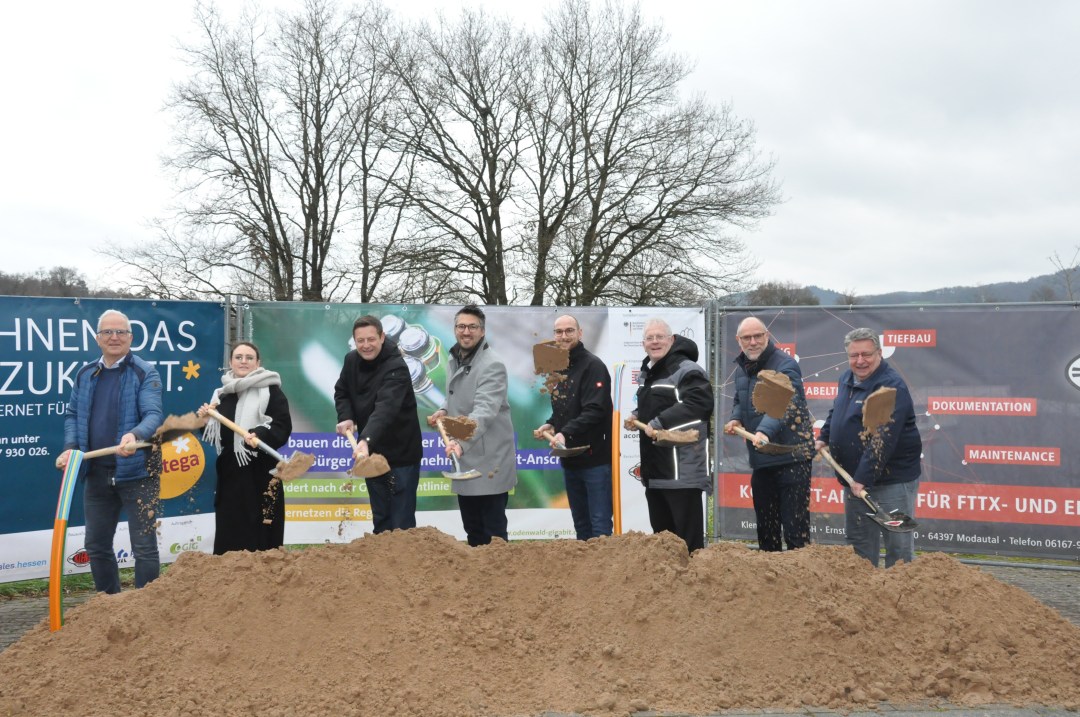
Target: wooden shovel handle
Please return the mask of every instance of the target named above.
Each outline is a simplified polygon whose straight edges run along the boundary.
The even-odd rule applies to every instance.
[[[549,442],[554,441],[555,435],[552,431],[548,430],[544,430],[541,434],[544,438],[548,440]],[[566,449],[566,445],[561,442],[556,443],[557,448],[564,450]]]
[[[819,452],[822,456],[835,470],[852,489],[855,482],[848,472],[836,461],[829,451],[827,447],[822,447]],[[865,501],[867,496],[865,489],[857,496]]]
[[[121,445],[92,450],[84,453],[82,458],[85,460],[109,455],[117,453]],[[137,441],[126,445],[135,450],[150,447],[154,444],[150,442],[142,441]]]
[[[649,429],[654,431],[658,429],[653,429],[646,424],[636,419],[632,419],[632,423],[638,428],[645,431],[648,435]]]
[[[733,426],[732,429],[735,434],[751,442],[756,448],[766,444],[759,444],[759,440],[756,435],[748,431],[741,426]]]
[[[346,430],[345,434],[354,452],[358,446],[358,442],[352,430]]]
[[[245,438],[249,432],[244,429],[234,422],[222,415],[213,408],[208,408],[207,414],[220,422],[220,423],[239,435]],[[256,436],[257,447],[280,462],[285,462],[286,459],[277,451],[268,445]]]
[[[447,448],[449,445],[450,439],[444,427],[443,422],[441,417],[436,420],[436,425],[444,444]]]

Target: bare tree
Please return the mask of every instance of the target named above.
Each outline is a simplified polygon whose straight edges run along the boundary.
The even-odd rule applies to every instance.
[[[444,276],[445,282],[454,283],[447,275],[456,274],[466,284],[456,287],[455,292],[474,293],[477,299],[490,304],[508,304],[513,298],[507,270],[507,254],[515,249],[506,236],[507,210],[513,199],[513,178],[518,169],[524,116],[520,94],[529,65],[531,39],[507,21],[494,19],[480,11],[465,10],[456,23],[441,18],[435,27],[418,26],[410,44],[392,57],[400,83],[408,95],[397,135],[402,152],[414,154],[417,159],[407,183],[399,179],[398,187],[413,210],[413,221],[430,263],[428,269]]]
[[[806,287],[793,282],[774,281],[761,283],[747,296],[747,303],[751,306],[783,306],[806,305],[820,305],[820,300]]]
[[[1058,274],[1063,285],[1066,300],[1071,301],[1077,299],[1073,289],[1080,288],[1077,281],[1077,271],[1080,270],[1080,247],[1077,247],[1071,260],[1067,263],[1062,259],[1058,252],[1054,252],[1050,259]]]
[[[372,236],[391,198],[384,186],[400,169],[401,157],[388,155],[381,127],[392,83],[374,58],[372,44],[391,16],[375,2],[343,15],[327,0],[307,0],[299,12],[279,14],[271,26],[256,15],[245,14],[232,26],[214,8],[200,4],[195,11],[203,42],[184,48],[195,73],[175,89],[170,106],[178,115],[177,151],[168,162],[181,179],[184,202],[173,223],[160,223],[161,242],[133,255],[113,247],[110,254],[135,267],[142,287],[163,295],[237,292],[253,298],[320,301],[349,296],[358,280],[362,301],[375,296],[387,272],[393,273],[393,231],[383,232],[379,243]],[[374,263],[386,271],[371,271]]]
[[[535,194],[527,203],[534,207],[535,253],[532,303],[599,304],[625,294],[623,287],[657,285],[650,276],[637,274],[641,267],[661,266],[678,276],[678,284],[706,297],[732,288],[730,279],[744,272],[724,270],[724,263],[746,270],[741,244],[726,234],[726,228],[747,226],[765,215],[779,196],[769,177],[772,164],[760,162],[753,149],[753,127],[736,119],[727,108],[714,108],[700,98],[681,102],[677,90],[690,71],[688,63],[665,50],[666,37],[659,25],[646,22],[637,8],[610,2],[597,8],[586,0],[565,0],[550,17],[543,41],[543,105],[531,105],[532,148],[536,159],[528,168]]]

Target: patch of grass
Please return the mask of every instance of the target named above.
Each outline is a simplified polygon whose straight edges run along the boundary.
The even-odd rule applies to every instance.
[[[22,598],[47,597],[49,593],[49,579],[32,579],[28,580],[5,583],[0,583],[0,600],[8,600]],[[75,595],[95,592],[91,573],[87,572],[68,575],[64,576],[62,583],[64,595]],[[120,572],[121,588],[126,589],[134,587],[134,568],[122,568]],[[163,564],[160,569],[163,575],[166,571],[169,564]]]

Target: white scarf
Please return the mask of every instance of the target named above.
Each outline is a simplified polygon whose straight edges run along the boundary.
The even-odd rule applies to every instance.
[[[235,412],[234,422],[249,432],[255,427],[260,426],[269,427],[273,419],[266,414],[269,398],[269,387],[282,384],[278,373],[259,367],[243,378],[235,377],[230,369],[222,377],[222,387],[214,391],[210,404],[214,405],[220,402],[221,395],[232,393],[237,395],[238,399]],[[246,466],[257,453],[244,440],[243,436],[234,433],[233,448],[239,466]],[[222,450],[221,425],[217,420],[210,420],[204,429],[203,440],[212,443],[220,454]]]

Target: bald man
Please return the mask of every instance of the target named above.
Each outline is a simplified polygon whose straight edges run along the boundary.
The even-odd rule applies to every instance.
[[[765,551],[781,551],[785,542],[789,550],[810,544],[809,503],[812,461],[814,453],[812,422],[807,408],[800,367],[793,358],[777,347],[764,323],[756,317],[748,317],[739,324],[736,335],[741,351],[736,360],[734,401],[730,419],[724,426],[725,433],[733,435],[736,425],[756,435],[754,441],[746,441],[751,469],[751,489],[756,518],[759,549]],[[762,370],[770,370],[785,374],[791,381],[795,394],[784,417],[778,420],[756,411],[750,398]],[[799,446],[793,453],[769,455],[756,451],[754,444],[770,442]]]
[[[577,539],[582,540],[611,535],[613,530],[612,481],[611,467],[613,409],[610,374],[604,362],[587,350],[582,342],[584,334],[577,319],[570,315],[561,315],[554,322],[554,341],[557,346],[569,351],[569,365],[564,377],[550,392],[552,413],[547,422],[534,431],[534,437],[539,439],[548,431],[554,434],[550,442],[553,448],[560,443],[568,447],[589,446],[589,450],[578,456],[561,458],[567,495]]]

